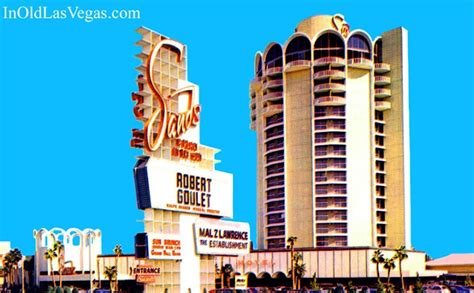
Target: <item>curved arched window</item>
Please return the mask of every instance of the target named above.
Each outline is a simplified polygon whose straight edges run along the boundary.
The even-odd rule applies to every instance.
[[[276,44],[274,44],[268,51],[265,58],[265,68],[267,69],[277,67],[282,67],[282,49],[280,45]]]
[[[298,36],[291,40],[286,49],[285,55],[286,59],[286,64],[287,64],[293,61],[302,60],[306,60],[310,61],[311,59],[310,49],[311,47],[310,41],[305,37],[301,36]]]
[[[329,57],[337,57],[344,58],[345,56],[344,45],[344,41],[340,37],[333,33],[328,32],[320,36],[316,41],[314,47],[314,59],[316,60],[320,58]]]
[[[382,39],[378,39],[375,44],[374,47],[374,62],[377,63],[381,63],[383,62],[382,47],[383,46]]]
[[[356,34],[350,37],[348,43],[348,59],[360,58],[365,59],[371,60],[371,54],[369,42],[364,36]]]

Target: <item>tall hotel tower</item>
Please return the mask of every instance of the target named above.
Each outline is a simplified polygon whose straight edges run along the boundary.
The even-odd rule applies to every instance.
[[[374,39],[362,30],[350,30],[342,15],[322,15],[303,20],[284,44],[270,43],[263,53],[257,53],[255,60],[255,76],[250,85],[251,128],[257,132],[258,163],[257,168],[258,249],[284,249],[287,237],[296,236],[298,247],[330,247],[363,246],[393,248],[403,244],[411,249],[410,230],[410,189],[407,31],[401,27],[391,30]]]

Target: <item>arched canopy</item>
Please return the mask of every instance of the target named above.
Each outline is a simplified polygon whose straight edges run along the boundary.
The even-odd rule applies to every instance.
[[[256,54],[255,58],[255,62],[254,66],[255,74],[256,77],[261,77],[262,75],[262,56],[260,52]]]
[[[271,279],[271,275],[267,272],[262,272],[258,274],[258,278],[261,279]]]
[[[316,60],[320,58],[329,57],[338,57],[345,58],[345,48],[344,41],[336,32],[329,31],[319,36],[315,42],[314,47],[314,59]]]
[[[363,34],[357,33],[358,34],[354,34],[349,38],[347,48],[348,46],[348,58],[351,59],[356,58],[371,59],[371,43],[369,39],[365,36]]]
[[[374,62],[377,63],[382,63],[383,61],[382,49],[383,47],[382,38],[378,38],[375,42],[374,47]]]
[[[296,35],[291,39],[286,47],[285,52],[285,60],[286,64],[293,61],[300,60],[311,60],[311,43],[309,39],[304,35]]]
[[[285,279],[287,278],[286,274],[280,271],[279,272],[275,272],[272,276],[272,278],[277,279]]]
[[[264,57],[265,69],[276,67],[282,67],[282,48],[280,44],[276,43],[271,43],[267,48],[265,51]]]

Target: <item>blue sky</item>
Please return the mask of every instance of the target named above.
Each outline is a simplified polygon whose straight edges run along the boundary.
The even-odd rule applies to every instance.
[[[223,4],[216,1],[144,1],[139,3],[111,1],[80,1],[72,2],[34,1],[26,6],[46,6],[51,10],[78,6],[82,9],[140,9],[140,20],[97,20],[90,23],[75,19],[59,20],[10,20],[0,19],[0,240],[7,240],[27,254],[34,252],[33,229],[58,227],[99,228],[103,231],[103,253],[111,253],[114,245],[120,242],[126,252],[133,252],[133,236],[142,230],[142,212],[136,209],[132,170],[138,151],[128,147],[132,128],[140,126],[133,118],[130,93],[135,90],[135,68],[140,62],[133,56],[140,51],[134,44],[140,37],[134,30],[142,24],[188,45],[189,79],[199,85],[202,108],[201,143],[222,149],[218,157],[222,162],[218,168],[234,174],[234,208],[235,220],[250,222],[255,240],[255,210],[256,136],[249,128],[248,88],[253,71],[253,55],[272,41],[285,42],[299,21],[312,15],[343,13],[352,29],[365,29],[373,38],[392,28],[403,26],[409,31],[412,202],[412,237],[414,247],[436,257],[456,252],[474,252],[473,127],[473,3],[469,1],[288,1],[234,1]],[[16,8],[23,4],[3,0],[0,7]]]

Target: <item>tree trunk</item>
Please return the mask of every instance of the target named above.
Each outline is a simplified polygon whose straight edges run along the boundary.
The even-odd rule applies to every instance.
[[[54,273],[53,262],[51,258],[50,261],[51,273],[52,275],[53,287],[56,288],[55,278]]]
[[[295,278],[294,267],[294,263],[293,256],[294,258],[294,253],[293,244],[291,247],[290,259],[291,263],[291,268],[292,284],[292,288],[294,291],[295,287]]]
[[[388,291],[390,283],[390,275],[391,269],[388,269],[388,274],[387,278],[388,276],[387,283],[387,291]]]
[[[118,267],[118,256],[116,256],[115,259],[115,265],[117,272],[115,279],[115,283],[114,288],[117,292],[118,290],[118,270],[119,272]]]
[[[405,292],[405,287],[402,271],[402,261],[403,260],[399,259],[399,270],[401,282],[403,292]]]
[[[62,288],[62,267],[60,259],[60,257],[58,257],[58,265],[59,281],[59,287]]]
[[[379,262],[377,262],[376,265],[377,277],[377,281],[380,282],[380,275],[379,266]]]

